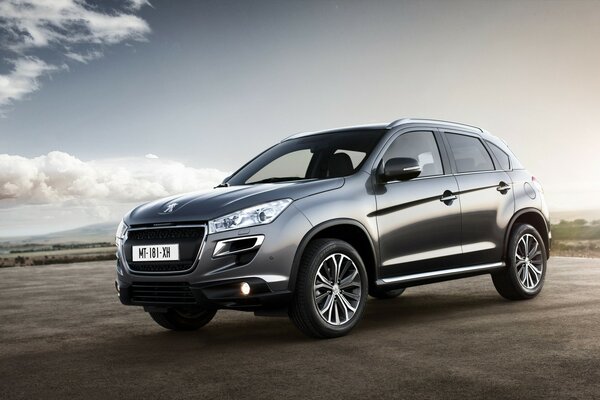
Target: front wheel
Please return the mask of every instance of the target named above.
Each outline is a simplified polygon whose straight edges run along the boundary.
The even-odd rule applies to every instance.
[[[502,270],[492,274],[493,283],[500,295],[510,300],[519,300],[530,299],[536,296],[541,292],[546,274],[547,262],[545,245],[543,240],[538,232],[533,226],[526,224],[520,224],[515,227],[510,237],[506,260],[508,266]]]
[[[289,312],[290,319],[301,331],[310,336],[321,338],[330,338],[343,336],[353,329],[360,319],[364,310],[368,292],[368,283],[366,269],[358,252],[349,244],[343,241],[335,239],[317,239],[308,245],[303,255],[298,275],[296,288]]]
[[[151,312],[149,313],[152,319],[158,324],[164,328],[176,331],[186,331],[197,330],[210,322],[216,313],[216,309],[180,308],[171,308],[164,312]]]

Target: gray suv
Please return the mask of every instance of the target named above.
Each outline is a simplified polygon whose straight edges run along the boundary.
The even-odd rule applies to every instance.
[[[302,332],[315,337],[336,337],[346,334],[360,321],[369,296],[386,300],[401,295],[407,287],[490,273],[498,293],[509,300],[532,299],[542,290],[551,241],[548,211],[539,182],[525,169],[502,140],[477,127],[433,120],[402,119],[387,125],[365,126],[293,135],[258,155],[211,191],[178,195],[140,205],[126,215],[115,233],[118,251],[116,287],[122,304],[142,306],[159,325],[171,330],[195,330],[210,322],[219,308],[253,311],[258,315],[286,314]]]

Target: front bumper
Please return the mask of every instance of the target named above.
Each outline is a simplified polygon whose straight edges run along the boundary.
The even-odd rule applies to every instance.
[[[259,278],[247,278],[197,284],[190,284],[186,282],[150,282],[142,283],[138,282],[128,283],[122,282],[117,278],[115,285],[121,304],[149,307],[190,307],[197,306],[205,308],[223,308],[243,310],[270,309],[286,308],[291,298],[291,291],[285,291],[273,292],[265,281]],[[247,296],[242,293],[241,287],[244,282],[250,286],[250,292]]]
[[[157,272],[142,272],[131,269],[128,264],[123,244],[117,247],[117,278],[115,283],[122,303],[128,305],[149,306],[176,306],[180,305],[251,310],[263,308],[278,308],[287,306],[291,296],[290,279],[294,257],[300,241],[304,235],[312,226],[303,214],[297,211],[293,204],[271,224],[207,235],[204,238],[194,266],[189,270],[175,273]],[[222,243],[243,239],[250,237],[261,237],[260,246],[246,253],[236,253],[236,247],[224,248]],[[243,294],[240,287],[244,281],[250,285],[250,294]],[[234,252],[234,254],[222,256],[224,249]]]

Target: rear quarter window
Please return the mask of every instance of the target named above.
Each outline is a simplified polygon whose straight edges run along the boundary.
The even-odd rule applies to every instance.
[[[511,168],[510,158],[508,154],[504,152],[504,151],[494,144],[488,141],[487,144],[488,142],[489,147],[503,170],[510,170]]]

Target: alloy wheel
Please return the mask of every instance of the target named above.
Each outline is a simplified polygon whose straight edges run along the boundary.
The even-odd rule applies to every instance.
[[[532,290],[539,284],[542,278],[544,265],[543,264],[542,249],[534,235],[527,233],[522,236],[518,241],[515,253],[515,262],[517,273],[517,277],[520,283],[525,289]]]
[[[353,260],[344,254],[340,253],[334,253],[325,258],[319,266],[314,280],[313,289],[315,305],[320,316],[328,323],[332,325],[343,325],[352,319],[360,304],[361,298],[362,283],[359,271]]]

